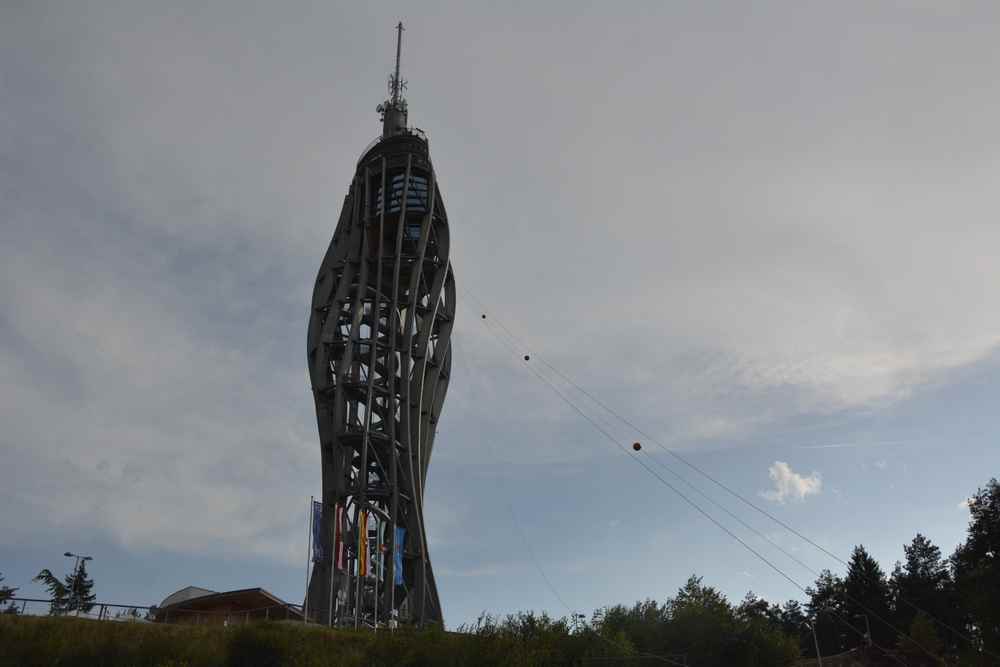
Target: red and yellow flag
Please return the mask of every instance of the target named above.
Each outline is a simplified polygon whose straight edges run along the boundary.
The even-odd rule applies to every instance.
[[[366,576],[368,572],[368,546],[367,523],[367,512],[361,512],[359,519],[359,528],[360,532],[359,545],[359,575]]]

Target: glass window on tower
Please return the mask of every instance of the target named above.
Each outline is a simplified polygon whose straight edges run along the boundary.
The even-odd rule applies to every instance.
[[[428,181],[426,177],[411,174],[406,199],[406,208],[408,213],[425,213],[428,208]],[[392,177],[389,192],[389,199],[387,213],[397,213],[401,211],[405,176],[404,174],[397,174]],[[377,193],[375,206],[376,214],[381,213],[383,202],[382,188],[380,187]]]

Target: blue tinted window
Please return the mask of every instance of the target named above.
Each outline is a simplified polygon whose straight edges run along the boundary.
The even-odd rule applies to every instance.
[[[428,182],[426,178],[418,175],[411,175],[409,187],[407,191],[407,200],[406,204],[407,212],[424,213],[428,210]],[[400,173],[392,177],[389,192],[388,213],[398,213],[401,209],[405,175]],[[383,195],[381,186],[376,197],[376,213],[381,213],[382,209]]]

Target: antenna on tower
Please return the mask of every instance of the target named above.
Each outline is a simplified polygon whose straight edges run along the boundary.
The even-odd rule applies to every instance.
[[[401,91],[405,84],[400,78],[401,47],[402,33],[404,29],[401,21],[396,25],[397,33],[397,42],[395,66],[395,71],[391,81],[391,92],[392,96],[391,100],[393,104],[399,104]]]
[[[401,21],[396,25],[397,38],[395,68],[389,79],[389,99],[377,106],[377,110],[381,115],[383,123],[383,138],[399,134],[407,134],[407,104],[402,94],[406,87],[406,81],[401,78],[401,51],[402,33],[405,29]]]

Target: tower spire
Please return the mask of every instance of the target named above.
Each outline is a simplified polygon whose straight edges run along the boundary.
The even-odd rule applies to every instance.
[[[397,38],[395,68],[389,79],[389,99],[378,106],[377,110],[381,115],[383,123],[383,138],[407,132],[407,104],[402,95],[406,87],[406,81],[401,78],[401,51],[402,33],[405,29],[401,21],[396,25]]]
[[[393,104],[398,104],[400,100],[401,86],[400,72],[401,50],[401,45],[402,33],[404,29],[401,20],[397,25],[397,42],[395,68],[395,72],[392,81],[392,100]]]

